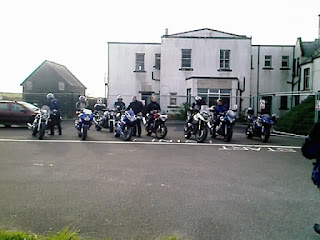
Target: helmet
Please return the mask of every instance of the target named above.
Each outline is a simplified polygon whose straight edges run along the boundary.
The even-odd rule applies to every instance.
[[[196,102],[201,102],[202,100],[203,99],[199,96],[196,96],[195,99]]]
[[[79,101],[82,102],[86,102],[86,97],[82,95],[79,97]]]
[[[252,114],[254,114],[254,111],[252,107],[250,107],[247,109],[247,113],[251,115]]]
[[[117,100],[122,100],[122,99],[121,95],[117,95]]]
[[[54,99],[54,95],[52,93],[48,93],[47,95],[47,99],[50,100],[50,99]]]

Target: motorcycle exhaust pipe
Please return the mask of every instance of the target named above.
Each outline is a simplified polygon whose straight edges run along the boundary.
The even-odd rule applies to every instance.
[[[29,123],[27,123],[28,129],[30,129],[31,130],[33,125]]]

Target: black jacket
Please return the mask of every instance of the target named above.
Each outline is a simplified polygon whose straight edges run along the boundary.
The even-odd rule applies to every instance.
[[[118,101],[114,103],[114,106],[115,110],[125,110],[125,103],[124,102],[120,102]],[[119,105],[119,109],[118,107]]]
[[[145,113],[144,114],[150,113],[150,112],[155,110],[160,111],[161,111],[160,105],[156,102],[153,102],[149,103],[145,109]]]
[[[133,109],[131,110],[135,113],[133,114],[137,114],[143,111],[143,106],[142,102],[138,101],[133,101],[135,102],[131,102],[127,108],[127,110]]]
[[[194,102],[191,107],[191,112],[194,113],[199,112],[201,108],[201,103],[198,103]]]

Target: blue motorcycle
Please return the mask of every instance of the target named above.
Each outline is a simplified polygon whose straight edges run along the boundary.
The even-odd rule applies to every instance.
[[[133,132],[133,128],[135,127],[137,121],[137,117],[135,115],[133,111],[129,110],[130,111],[125,111],[123,115],[121,112],[118,112],[115,119],[115,128],[114,135],[115,137],[119,137],[122,136],[125,142],[126,141],[130,141],[132,137]]]
[[[248,114],[248,125],[246,130],[246,134],[248,139],[252,139],[254,136],[258,137],[265,143],[269,140],[271,131],[272,128],[277,119],[275,114],[273,114],[271,118],[270,115],[266,114],[261,115],[257,117],[256,117],[252,114]]]
[[[92,124],[93,120],[93,115],[91,110],[87,109],[83,109],[78,116],[78,122],[77,120],[75,126],[78,131],[78,136],[82,138],[82,140],[85,140],[87,137],[87,132],[90,128]]]

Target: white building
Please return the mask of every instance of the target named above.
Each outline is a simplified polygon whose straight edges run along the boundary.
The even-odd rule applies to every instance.
[[[242,111],[250,106],[258,108],[259,99],[264,98],[266,102],[266,112],[275,112],[279,114],[288,110],[295,102],[293,98],[283,96],[276,98],[272,97],[272,93],[279,92],[289,92],[299,90],[320,90],[320,40],[311,43],[303,42],[299,38],[295,46],[271,45],[252,45],[251,38],[241,35],[232,34],[206,28],[192,31],[169,35],[166,33],[161,39],[161,43],[132,43],[108,42],[108,104],[110,108],[120,93],[128,104],[131,100],[131,96],[135,95],[149,103],[151,94],[159,95],[161,108],[169,112],[177,108],[184,102],[190,102],[193,96],[201,95],[205,104],[211,105],[215,104],[217,98],[222,98],[231,109],[236,105]]]

